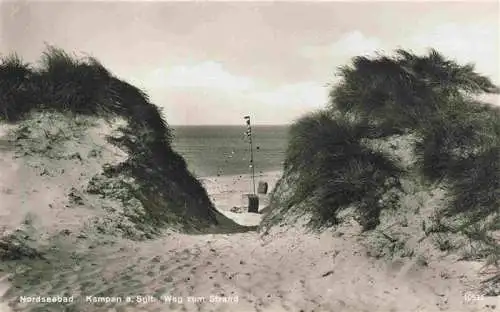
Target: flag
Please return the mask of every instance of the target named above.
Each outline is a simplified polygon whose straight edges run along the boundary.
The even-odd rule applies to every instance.
[[[247,130],[244,132],[246,133],[244,133],[247,138],[251,138],[251,131],[250,120],[250,116],[246,115],[248,116],[244,116],[244,118],[246,121],[247,126]]]
[[[247,126],[247,130],[244,133],[245,139],[248,140],[249,143],[251,143],[252,139],[252,131],[250,123],[250,116],[244,116],[244,118],[246,121]]]

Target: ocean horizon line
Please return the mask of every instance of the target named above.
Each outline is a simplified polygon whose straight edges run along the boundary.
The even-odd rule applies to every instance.
[[[169,124],[170,127],[188,127],[186,126],[193,127],[219,127],[223,126],[228,127],[226,126],[241,127],[246,127],[246,125],[242,124],[241,125],[237,124]],[[278,126],[280,127],[289,126],[292,124],[252,124],[253,127],[266,126]]]

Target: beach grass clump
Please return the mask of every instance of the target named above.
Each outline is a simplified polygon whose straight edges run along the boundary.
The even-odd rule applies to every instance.
[[[500,143],[500,127],[499,110],[476,99],[477,95],[485,93],[498,93],[498,88],[486,77],[475,72],[472,64],[461,65],[452,60],[447,59],[435,50],[431,50],[427,55],[421,56],[402,50],[397,50],[394,57],[380,56],[372,59],[365,57],[354,57],[352,66],[341,67],[340,74],[343,80],[331,93],[330,109],[359,115],[362,119],[368,119],[377,126],[416,134],[420,138],[415,145],[414,150],[422,177],[433,183],[445,181],[452,199],[448,208],[449,215],[467,211],[484,217],[498,210],[499,205],[500,177],[498,168]]]
[[[219,217],[200,182],[188,171],[185,160],[172,149],[172,132],[159,108],[153,104],[144,92],[128,83],[117,78],[96,59],[92,57],[79,58],[50,45],[43,54],[37,67],[24,62],[16,55],[3,57],[0,62],[0,122],[17,123],[31,117],[29,113],[39,111],[61,113],[69,118],[81,116],[95,117],[110,122],[119,119],[124,120],[126,125],[119,129],[120,135],[108,136],[108,141],[127,152],[129,157],[123,162],[107,169],[110,183],[116,178],[133,179],[134,185],[132,196],[142,203],[145,215],[140,222],[150,222],[156,226],[164,225],[174,220],[179,220],[186,226],[203,227],[216,224]],[[41,143],[50,149],[53,141],[65,133],[73,133],[67,129],[60,129],[60,133],[49,133],[48,139]],[[39,127],[49,127],[48,122],[42,122]],[[29,132],[34,129],[24,129]]]
[[[295,205],[310,197],[314,197],[313,223],[321,226],[337,224],[337,213],[342,209],[352,206],[357,207],[360,222],[365,229],[372,229],[377,226],[380,212],[383,207],[382,197],[390,188],[397,187],[398,177],[402,171],[391,159],[388,155],[367,146],[360,141],[365,137],[375,136],[367,125],[350,120],[346,117],[340,117],[334,118],[326,112],[320,112],[303,117],[293,125],[290,131],[290,140],[287,152],[286,170],[297,171],[300,176],[291,204]]]
[[[9,121],[13,121],[18,120],[21,116],[29,111],[33,105],[35,96],[32,91],[31,79],[33,75],[33,70],[31,65],[22,61],[22,60],[18,55],[15,54],[0,58],[0,108],[2,119]]]
[[[44,259],[43,252],[37,249],[33,243],[34,239],[21,230],[19,229],[14,232],[0,237],[0,261],[19,261],[27,259]]]
[[[460,64],[433,50],[421,56],[399,48],[392,55],[362,56],[353,58],[350,64],[339,68],[340,81],[331,87],[329,104],[324,111],[304,116],[292,125],[284,169],[287,175],[298,173],[298,179],[291,186],[297,192],[284,203],[274,201],[270,204],[286,210],[306,200],[312,202],[309,206],[316,224],[336,224],[340,211],[349,206],[354,207],[365,230],[374,229],[379,222],[380,211],[386,208],[399,209],[397,197],[389,206],[386,194],[402,192],[400,180],[413,180],[422,192],[430,192],[438,186],[444,193],[445,199],[438,212],[440,226],[426,229],[426,235],[434,235],[439,250],[456,249],[443,233],[459,234],[484,245],[489,257],[498,257],[498,240],[493,238],[493,233],[498,233],[498,223],[493,222],[500,211],[500,110],[496,107],[478,100],[478,95],[500,92],[489,78],[476,72],[473,64]],[[391,143],[396,137],[412,143],[407,151],[400,151],[396,145],[392,148],[377,148],[380,142]],[[397,154],[412,154],[402,159],[412,159],[411,163],[403,164]],[[272,194],[273,198],[280,198],[279,194]]]

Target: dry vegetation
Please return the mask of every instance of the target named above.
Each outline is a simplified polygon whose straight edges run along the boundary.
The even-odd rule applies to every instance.
[[[431,240],[440,252],[456,251],[463,254],[463,259],[482,259],[488,267],[498,265],[499,256],[500,202],[500,109],[478,101],[477,96],[483,93],[497,93],[498,89],[489,79],[476,73],[472,64],[460,65],[431,50],[427,55],[419,56],[399,49],[393,56],[355,57],[351,65],[340,68],[341,83],[331,88],[331,103],[324,110],[301,118],[292,126],[285,167],[285,175],[274,190],[270,213],[264,218],[263,227],[267,228],[284,220],[286,216],[310,214],[310,227],[320,229],[333,226],[352,217],[361,225],[373,256],[431,257],[432,251],[418,247]],[[498,267],[491,272],[485,292],[497,296],[499,276]]]

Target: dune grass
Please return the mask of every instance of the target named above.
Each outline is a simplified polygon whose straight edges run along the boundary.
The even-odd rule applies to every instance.
[[[435,50],[430,50],[428,54],[420,56],[404,50],[397,50],[391,56],[355,57],[350,64],[339,69],[340,83],[331,87],[329,105],[322,111],[303,116],[291,127],[288,149],[286,154],[285,171],[287,175],[295,174],[298,178],[292,186],[296,192],[288,202],[272,201],[273,205],[286,212],[299,203],[307,200],[314,220],[312,226],[337,224],[339,212],[348,207],[354,207],[364,231],[375,229],[379,223],[380,212],[385,209],[399,209],[398,197],[386,201],[386,194],[401,192],[400,182],[402,178],[425,183],[429,189],[441,184],[445,187],[447,203],[439,215],[442,226],[433,228],[433,232],[460,233],[470,239],[484,243],[487,251],[482,257],[499,258],[499,243],[491,234],[499,229],[498,219],[500,204],[500,109],[477,100],[477,96],[484,93],[498,93],[499,89],[486,77],[476,73],[472,64],[462,65],[448,59]],[[416,138],[411,153],[417,161],[410,166],[399,162],[393,150],[376,148],[376,141],[391,142],[395,136],[411,136]],[[279,194],[272,196],[279,199]]]
[[[147,95],[141,90],[116,77],[93,57],[78,58],[50,45],[40,58],[38,66],[26,63],[17,55],[12,55],[2,58],[0,64],[0,122],[17,123],[25,119],[30,112],[44,110],[73,115],[81,115],[102,118],[110,122],[118,118],[124,119],[127,124],[121,128],[121,137],[108,137],[110,142],[125,150],[129,156],[127,160],[113,168],[107,168],[107,178],[132,177],[137,185],[134,196],[141,202],[147,213],[141,222],[148,222],[156,226],[164,225],[175,220],[181,222],[186,229],[192,227],[201,228],[216,225],[221,218],[211,203],[205,190],[197,179],[191,175],[183,158],[174,151],[171,146],[173,135],[171,130],[157,106],[151,103]]]
[[[319,112],[305,117],[292,126],[285,168],[286,172],[290,170],[299,172],[300,177],[296,191],[289,204],[293,205],[297,204],[311,196],[315,198],[314,222],[319,226],[325,226],[337,223],[336,215],[338,211],[352,205],[356,206],[359,213],[359,221],[365,229],[372,229],[378,225],[378,217],[382,208],[381,203],[382,196],[391,188],[397,187],[398,176],[404,171],[391,160],[390,156],[364,145],[361,140],[365,138],[375,136],[371,128],[362,123],[351,122],[346,116],[333,118],[326,112]]]

